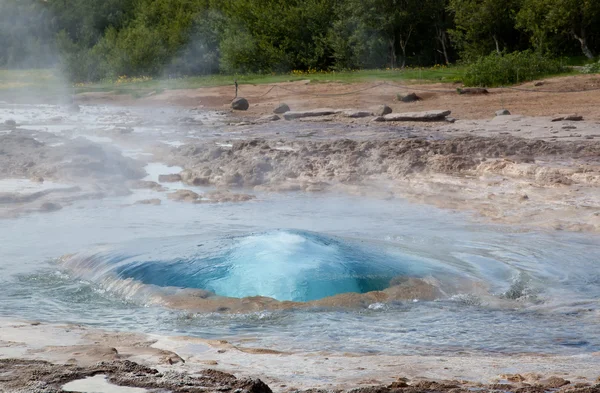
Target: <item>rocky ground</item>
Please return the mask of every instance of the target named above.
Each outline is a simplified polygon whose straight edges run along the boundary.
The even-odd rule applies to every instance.
[[[588,393],[600,391],[597,355],[581,357],[542,356],[533,354],[486,356],[459,352],[453,357],[419,356],[394,356],[321,353],[285,353],[266,349],[235,346],[223,340],[208,340],[186,337],[166,337],[129,333],[112,333],[76,325],[57,325],[1,320],[2,338],[0,348],[0,392],[61,392],[75,382],[83,392],[92,377],[105,378],[112,388],[119,386],[144,388],[151,392],[207,392],[222,391],[259,393],[278,392],[363,392],[367,393],[466,392],[546,392],[550,391]]]

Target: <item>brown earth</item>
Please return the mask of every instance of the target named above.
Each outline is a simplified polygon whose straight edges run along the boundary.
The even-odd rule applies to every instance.
[[[262,85],[240,85],[239,95],[249,100],[250,110],[241,114],[256,116],[271,114],[274,107],[283,102],[287,103],[293,111],[317,108],[366,108],[374,105],[387,104],[396,112],[420,111],[443,108],[452,110],[454,117],[460,119],[486,119],[494,116],[495,111],[505,108],[512,112],[527,116],[553,116],[559,114],[577,113],[592,121],[600,121],[600,112],[597,105],[600,99],[600,75],[578,75],[546,79],[541,86],[534,86],[538,81],[526,83],[515,87],[524,90],[506,89],[491,89],[488,95],[458,95],[455,89],[461,85],[449,83],[431,83],[423,84],[416,81],[409,81],[404,84],[394,82],[381,86],[381,82],[357,83],[312,83],[304,81]],[[207,109],[229,110],[231,101],[235,95],[235,89],[232,82],[232,86],[224,86],[194,89],[168,90],[156,95],[136,100],[124,95],[119,96],[109,93],[87,93],[78,96],[81,101],[124,103],[144,105],[153,104],[162,105],[166,104]],[[397,102],[396,94],[406,94],[414,91],[423,100],[410,103]]]

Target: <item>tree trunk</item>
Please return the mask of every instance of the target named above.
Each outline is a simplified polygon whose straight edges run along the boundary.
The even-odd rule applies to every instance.
[[[438,31],[437,38],[441,45],[442,49],[441,53],[443,54],[446,66],[450,64],[446,45],[446,33],[443,29],[439,28],[438,27]]]
[[[391,68],[394,69],[396,68],[396,62],[395,43],[395,37],[389,40],[390,58]]]
[[[495,43],[496,49],[498,55],[501,55],[501,52],[499,42],[496,36],[497,35],[494,35],[492,36]]]
[[[587,39],[586,35],[585,30],[584,28],[581,28],[581,33],[579,36],[573,29],[572,33],[573,35],[580,43],[583,54],[589,59],[593,59],[594,58],[594,54],[593,53],[590,49],[587,44]]]
[[[412,33],[412,28],[411,26],[405,39],[402,38],[402,35],[400,35],[400,39],[399,42],[402,52],[402,64],[401,68],[404,68],[406,65],[406,49],[407,45]]]

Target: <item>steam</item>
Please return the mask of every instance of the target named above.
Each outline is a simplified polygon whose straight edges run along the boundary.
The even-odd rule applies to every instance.
[[[59,68],[61,57],[57,48],[53,28],[53,18],[51,11],[40,2],[28,0],[0,0],[0,67],[0,101],[23,104],[40,103],[48,103],[65,104],[71,101],[72,92]]]

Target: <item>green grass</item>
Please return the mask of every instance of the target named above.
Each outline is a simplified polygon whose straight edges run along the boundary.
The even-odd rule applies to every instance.
[[[58,71],[49,69],[21,70],[0,70],[0,98],[10,98],[33,91],[40,92],[40,99],[55,95],[69,95],[73,93],[98,92],[111,92],[115,94],[128,94],[135,98],[139,98],[152,93],[156,94],[165,90],[186,89],[232,85],[236,79],[240,85],[251,84],[256,85],[307,80],[313,83],[324,83],[328,82],[351,83],[389,81],[408,84],[446,82],[450,83],[463,81],[468,67],[459,65],[449,67],[409,68],[398,70],[368,70],[333,72],[317,72],[311,73],[293,72],[285,74],[215,75],[187,77],[170,79],[132,78],[121,77],[116,81],[104,81],[99,83],[81,84],[72,85],[65,82]]]
[[[139,96],[152,91],[158,91],[168,89],[184,89],[232,85],[236,79],[240,85],[249,84],[264,84],[308,80],[312,83],[334,82],[347,83],[387,81],[402,81],[406,83],[447,82],[460,81],[464,72],[463,67],[452,67],[446,68],[436,67],[434,68],[394,70],[377,70],[304,73],[294,72],[287,74],[266,75],[262,74],[238,75],[217,75],[186,77],[170,79],[121,78],[117,81],[106,81],[98,83],[80,84],[66,87],[74,89],[78,93],[96,91],[109,91],[118,94],[134,94]],[[57,72],[53,70],[0,70],[0,91],[7,90],[34,88],[45,88],[64,85]]]

